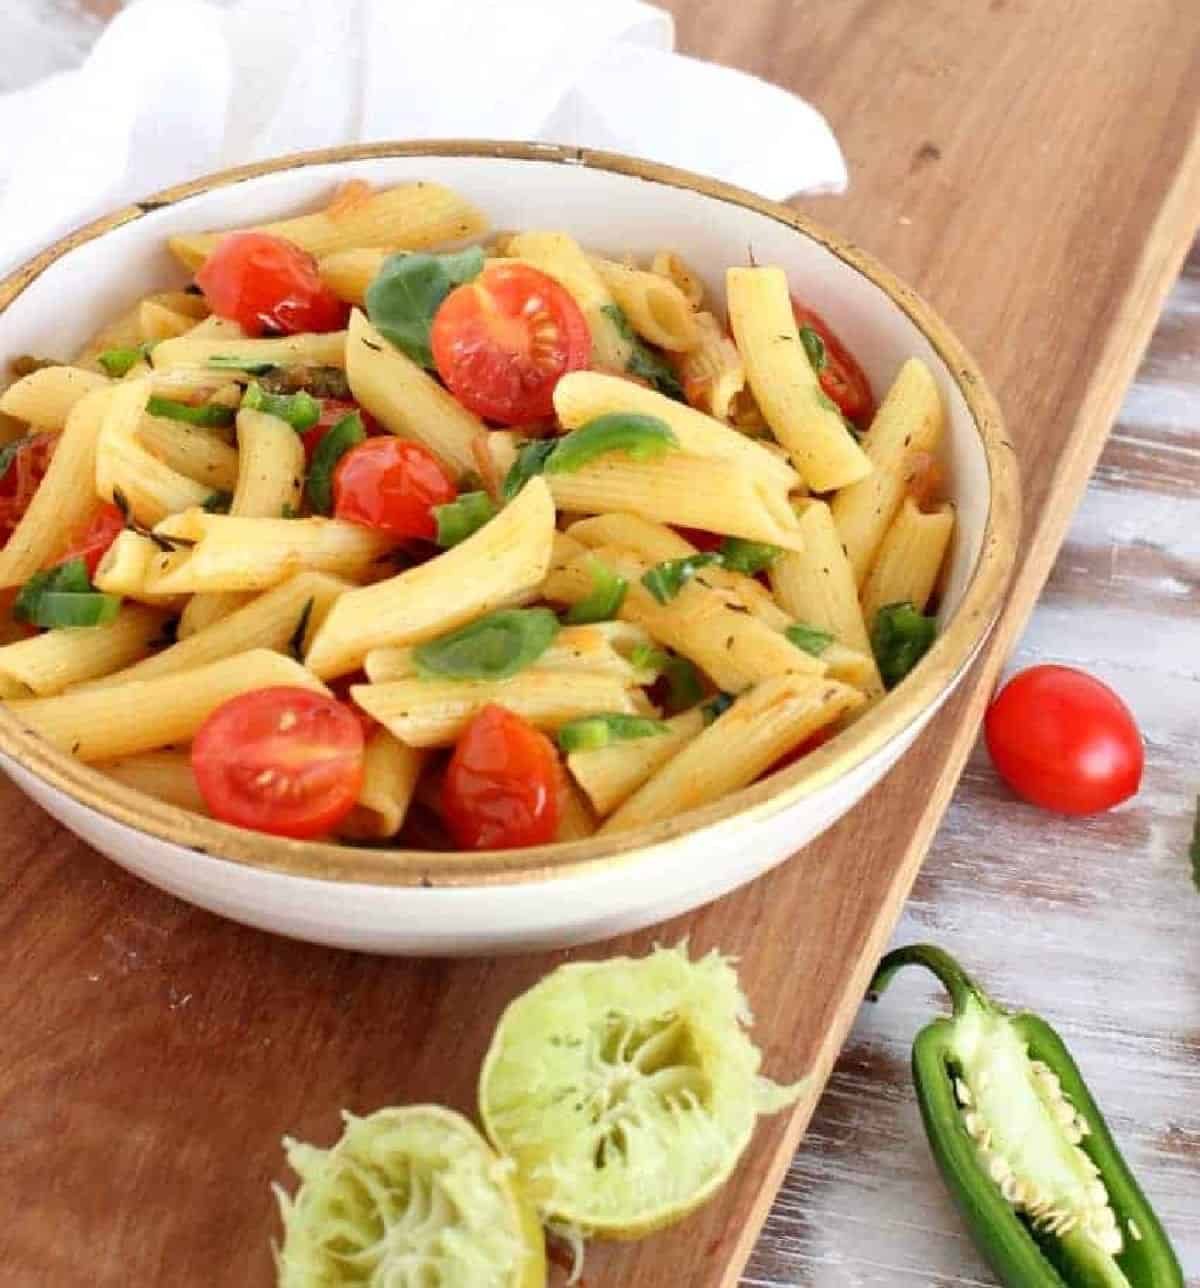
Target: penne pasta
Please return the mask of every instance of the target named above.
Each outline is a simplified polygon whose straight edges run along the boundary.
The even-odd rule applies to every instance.
[[[189,671],[130,684],[11,702],[8,706],[20,723],[62,751],[70,752],[85,762],[104,761],[188,741],[211,712],[236,695],[274,686],[291,685],[325,693],[325,686],[300,663],[268,650],[253,650]]]
[[[140,304],[134,306],[97,332],[73,360],[73,365],[96,372],[104,372],[98,360],[100,354],[112,349],[125,349],[136,348],[141,342],[140,315]]]
[[[679,253],[673,250],[663,249],[655,253],[651,263],[651,271],[670,280],[681,292],[691,308],[699,310],[704,302],[705,289],[702,279],[686,262]]]
[[[335,252],[321,259],[318,268],[322,280],[341,299],[359,308],[364,307],[367,289],[378,274],[384,262],[392,252],[386,249],[362,247]]]
[[[277,518],[298,514],[306,469],[304,447],[301,438],[288,424],[276,417],[252,410],[240,410],[237,418],[238,470],[229,512],[230,516],[244,518]]]
[[[219,369],[227,376],[241,372],[253,372],[268,366],[306,365],[345,367],[346,332],[300,334],[271,338],[242,338],[208,335],[198,336],[194,328],[190,333],[157,344],[149,355],[156,373],[178,367]]]
[[[860,588],[868,574],[884,536],[903,499],[912,465],[919,456],[936,452],[944,427],[944,411],[936,383],[929,369],[916,358],[905,362],[876,414],[863,444],[874,470],[869,476],[840,491],[831,504],[833,519]]]
[[[599,829],[602,833],[621,832],[671,819],[749,785],[785,755],[815,733],[863,705],[860,692],[830,679],[788,674],[764,680],[738,700],[714,722],[702,731],[614,812]]]
[[[193,594],[188,599],[181,613],[177,626],[177,639],[183,640],[228,616],[255,598],[255,592],[213,592]]]
[[[496,703],[518,714],[540,729],[553,731],[574,718],[603,713],[639,714],[629,687],[622,679],[610,675],[529,669],[505,681],[479,681],[408,679],[379,684],[353,685],[350,690],[353,701],[404,743],[417,747],[451,746],[475,714],[490,704]]]
[[[435,637],[484,614],[514,602],[537,587],[545,577],[551,556],[554,528],[554,508],[544,482],[536,477],[495,517],[460,544],[429,561],[370,586],[359,588],[341,597],[314,640],[305,662],[318,675],[328,679],[355,670],[372,650],[387,645],[411,644]]]
[[[358,310],[354,310],[349,327],[346,357],[347,376],[354,399],[392,433],[419,441],[435,454],[457,477],[477,468],[470,443],[485,429],[482,422],[413,361],[385,339]]]
[[[169,555],[149,537],[128,528],[120,532],[99,563],[93,581],[97,589],[166,609],[176,608],[180,599],[177,595],[157,593],[148,587],[152,567],[163,558],[173,559],[177,562],[186,555]]]
[[[919,612],[924,612],[936,584],[954,528],[955,518],[953,507],[945,504],[933,512],[923,513],[911,497],[906,497],[882,540],[874,563],[863,585],[862,598],[863,613],[868,622],[873,622],[879,609],[888,604],[911,602]]]
[[[64,365],[41,368],[17,380],[0,394],[0,413],[12,416],[38,429],[60,429],[64,427],[71,411],[87,394],[109,387],[111,382],[105,375],[78,367]]]
[[[208,809],[195,778],[189,752],[164,750],[140,753],[119,759],[98,764],[96,768],[107,776],[127,786],[176,806],[196,813],[207,814]]]
[[[368,840],[384,840],[395,836],[402,828],[428,753],[401,742],[385,729],[377,729],[369,738],[365,746],[363,782],[354,809],[338,826],[339,834],[353,839]]]
[[[151,455],[173,471],[209,489],[210,494],[215,491],[233,491],[238,479],[238,452],[210,431],[160,417],[144,416],[139,423],[136,433],[140,445]]]
[[[564,842],[585,839],[595,833],[597,823],[588,801],[573,780],[564,776],[558,796],[559,815],[555,841]]]
[[[821,391],[818,378],[801,343],[784,272],[776,267],[730,268],[727,273],[728,308],[733,335],[745,363],[748,382],[772,432],[785,447],[804,482],[815,491],[829,491],[857,481],[870,473],[873,465],[853,437],[836,406]]]
[[[663,732],[625,741],[617,741],[597,749],[572,753],[566,757],[568,769],[598,815],[605,817],[617,808],[646,782],[704,728],[704,718],[698,707],[666,720],[667,729]]]
[[[375,191],[366,190],[359,201],[337,201],[324,211],[253,226],[256,230],[282,237],[319,258],[344,249],[363,247],[422,249],[481,236],[487,229],[487,219],[471,202],[438,183],[416,182]],[[201,233],[174,236],[167,241],[171,250],[188,269],[196,270],[225,233]]]
[[[633,329],[647,341],[669,351],[683,352],[693,348],[699,343],[700,336],[693,309],[687,298],[674,281],[659,274],[625,266],[610,260],[592,257],[591,262]]]
[[[695,314],[698,336],[695,346],[676,358],[675,368],[689,405],[727,424],[732,418],[735,400],[743,393],[746,385],[745,366],[737,347],[714,316],[706,312]]]
[[[195,316],[180,311],[148,298],[139,305],[139,328],[141,340],[145,342],[156,342],[177,337],[186,333],[193,329],[197,320]]]
[[[155,640],[162,636],[165,614],[142,606],[125,604],[112,622],[96,627],[46,630],[30,638],[0,646],[0,683],[6,696],[49,696],[81,683],[127,666],[146,656]]]

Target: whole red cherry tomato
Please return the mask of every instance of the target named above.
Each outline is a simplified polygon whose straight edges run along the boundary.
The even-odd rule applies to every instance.
[[[818,377],[822,390],[838,407],[846,417],[863,429],[867,429],[875,411],[875,402],[869,381],[861,366],[820,315],[793,298],[792,307],[798,328],[808,327],[817,333],[825,347],[825,364]]]
[[[437,457],[420,444],[390,435],[366,440],[343,455],[334,473],[334,516],[399,537],[432,539],[436,533],[436,521],[431,508],[453,501],[458,496],[455,483]]]
[[[97,509],[88,523],[71,538],[65,550],[53,562],[57,565],[82,556],[86,563],[89,578],[94,580],[99,563],[125,526],[124,516],[116,506],[110,503],[104,503]]]
[[[346,326],[350,310],[320,278],[314,258],[298,246],[282,238],[259,232],[238,232],[222,237],[195,276],[214,315],[236,321],[248,335],[257,336],[267,329],[288,333],[336,331]]]
[[[1144,765],[1143,743],[1132,715],[1123,702],[1106,684],[1076,669],[1055,665],[1038,665],[1013,676],[992,702],[985,719],[985,736],[990,755],[1000,775],[1019,796],[1050,811],[1080,816],[1105,810],[1137,793]]]
[[[445,775],[442,797],[444,819],[455,842],[462,849],[507,849],[553,842],[558,827],[561,769],[555,749],[549,739],[520,716],[492,703],[477,714],[459,737]]]

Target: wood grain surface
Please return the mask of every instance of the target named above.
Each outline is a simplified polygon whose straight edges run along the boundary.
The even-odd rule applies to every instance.
[[[678,0],[681,46],[792,85],[825,109],[846,148],[854,185],[849,195],[804,207],[875,252],[933,300],[977,354],[1000,396],[1025,467],[1029,525],[1012,608],[972,690],[953,702],[889,779],[834,831],[784,868],[695,916],[583,955],[634,949],[682,935],[739,953],[771,1073],[828,1072],[962,764],[991,678],[1039,592],[1194,224],[1198,190],[1193,140],[1200,87],[1200,22],[1192,4],[1114,0],[848,0],[820,7],[777,0]],[[0,1235],[2,1280],[15,1285],[268,1284],[271,1182],[282,1177],[279,1135],[331,1140],[339,1111],[430,1097],[469,1108],[477,1063],[499,1008],[559,957],[458,963],[388,961],[289,944],[219,921],[142,886],[81,846],[7,785],[2,800],[0,934],[9,951],[0,990],[0,1195],[9,1213]],[[1197,418],[1200,408],[1200,263],[1184,279],[1019,656],[1077,660],[1113,680],[1134,703],[1150,741],[1147,786],[1133,806],[1096,821],[1064,823],[1015,804],[976,754],[911,903],[905,929],[956,949],[1007,1000],[1035,1005],[1072,1040],[1194,1273],[1200,1265],[1197,961],[1186,848],[1197,739]],[[863,1015],[743,1280],[753,1284],[873,1285],[989,1283],[931,1173],[906,1081],[907,1042],[934,1002],[927,986],[911,984]],[[683,1227],[632,1247],[594,1249],[585,1278],[591,1287],[735,1284],[812,1107],[766,1125],[728,1191]]]

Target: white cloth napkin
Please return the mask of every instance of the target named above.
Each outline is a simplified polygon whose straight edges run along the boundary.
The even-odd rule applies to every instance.
[[[109,24],[83,66],[0,98],[0,253],[0,273],[65,231],[119,204],[216,169],[288,152],[356,141],[449,137],[530,139],[615,150],[704,172],[773,197],[844,190],[847,172],[836,140],[821,115],[800,98],[747,74],[675,54],[672,17],[638,0],[230,0],[138,0]]]

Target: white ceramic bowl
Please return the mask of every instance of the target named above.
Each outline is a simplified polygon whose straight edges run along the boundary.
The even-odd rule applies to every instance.
[[[1000,606],[1014,552],[1019,510],[1014,460],[993,399],[969,357],[929,307],[879,265],[786,208],[696,176],[616,156],[543,146],[473,142],[368,146],[288,158],[207,178],[128,207],[68,237],[0,283],[0,358],[23,352],[67,356],[98,326],[143,293],[182,280],[164,245],[168,234],[241,225],[312,207],[339,182],[358,177],[380,186],[420,179],[441,181],[477,201],[499,228],[564,227],[590,246],[618,253],[674,247],[703,272],[718,298],[726,265],[744,262],[749,248],[758,262],[784,266],[796,288],[843,336],[881,391],[907,356],[919,356],[934,370],[950,415],[946,455],[959,521],[937,643],[903,684],[854,725],[797,765],[713,805],[634,834],[501,854],[431,854],[298,843],[245,832],[176,809],[121,786],[42,743],[6,713],[0,716],[0,765],[51,814],[117,863],[178,896],[241,922],[313,942],[392,954],[465,954],[556,946],[606,937],[662,920],[722,895],[792,855],[846,812],[892,766],[951,691],[985,638]]]

